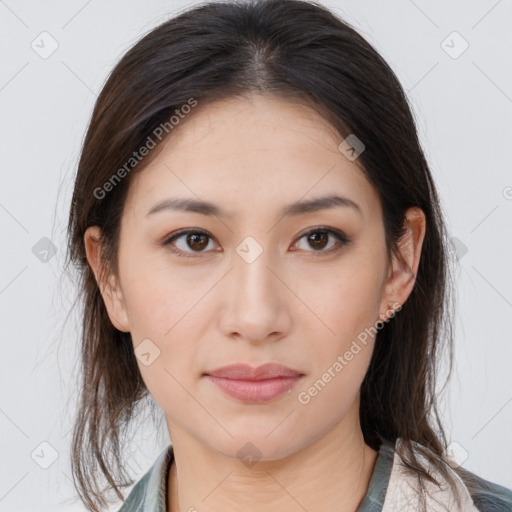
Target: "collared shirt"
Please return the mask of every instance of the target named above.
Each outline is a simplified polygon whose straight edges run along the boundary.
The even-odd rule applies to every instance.
[[[356,512],[409,512],[420,510],[419,503],[425,503],[429,512],[447,511],[454,512],[512,512],[512,490],[473,475],[482,485],[482,489],[473,501],[467,489],[460,478],[454,471],[450,470],[457,483],[462,499],[460,506],[456,504],[450,487],[446,485],[439,487],[424,481],[428,491],[427,495],[420,493],[416,478],[407,473],[396,450],[401,440],[399,437],[394,445],[388,442],[381,444],[367,491]],[[173,458],[173,449],[170,445],[160,453],[153,465],[135,485],[123,505],[118,512],[167,512],[168,475]],[[439,476],[437,469],[431,467],[431,471]],[[419,458],[426,462],[420,454]]]

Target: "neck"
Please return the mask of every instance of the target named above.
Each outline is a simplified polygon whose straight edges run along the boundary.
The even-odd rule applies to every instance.
[[[319,440],[282,459],[270,461],[260,461],[250,468],[244,466],[239,460],[219,454],[185,433],[174,428],[172,432],[174,459],[169,473],[168,490],[168,512],[186,512],[190,511],[213,512],[247,512],[268,512],[329,510],[339,512],[355,512],[367,490],[377,457],[377,452],[365,444],[359,423],[345,419]],[[356,423],[359,428],[348,430],[347,423]]]

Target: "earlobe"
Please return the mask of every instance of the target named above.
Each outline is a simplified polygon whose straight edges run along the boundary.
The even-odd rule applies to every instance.
[[[103,288],[102,295],[111,321],[117,329],[123,332],[130,332],[129,324],[125,302],[123,294],[115,276],[110,274],[107,284]]]
[[[405,232],[398,244],[398,254],[392,255],[392,262],[381,304],[381,309],[390,303],[404,304],[412,291],[414,287],[426,230],[426,220],[424,212],[419,207],[411,207],[406,211],[405,226]]]
[[[86,230],[84,237],[85,248],[88,262],[93,272],[112,324],[119,330],[125,332],[130,332],[126,306],[122,291],[114,275],[103,276],[101,262],[101,251],[102,249],[100,240],[101,230],[96,226],[92,226]]]

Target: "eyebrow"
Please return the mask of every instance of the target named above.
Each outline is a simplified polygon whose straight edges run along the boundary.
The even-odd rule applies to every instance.
[[[289,215],[294,216],[337,207],[345,207],[353,210],[362,215],[362,211],[358,204],[349,198],[341,195],[329,195],[308,200],[295,202],[283,207],[280,212],[281,217]],[[169,210],[174,211],[184,211],[197,213],[209,216],[216,216],[222,218],[230,218],[234,216],[225,211],[220,207],[208,201],[197,200],[190,198],[168,198],[157,203],[148,211],[147,216],[160,212]]]

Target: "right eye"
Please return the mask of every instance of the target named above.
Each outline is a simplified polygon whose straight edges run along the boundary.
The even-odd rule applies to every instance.
[[[197,229],[186,229],[173,234],[162,242],[162,245],[167,246],[169,249],[180,257],[188,257],[186,258],[195,257],[194,253],[200,254],[207,251],[204,250],[209,246],[208,239],[213,240],[210,234],[205,231]],[[180,241],[181,247],[175,242]],[[186,249],[192,249],[190,251]]]

